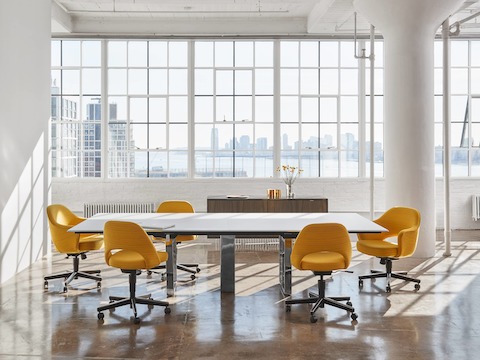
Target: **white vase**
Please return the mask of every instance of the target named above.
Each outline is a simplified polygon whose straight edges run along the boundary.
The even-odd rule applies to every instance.
[[[292,191],[293,184],[286,184],[286,198],[289,199],[293,199],[294,197],[294,193]]]

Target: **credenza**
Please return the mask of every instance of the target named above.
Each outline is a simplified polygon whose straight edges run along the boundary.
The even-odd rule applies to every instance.
[[[319,197],[300,198],[288,199],[271,199],[252,196],[207,196],[207,212],[219,212],[223,213],[232,212],[246,212],[250,213],[255,212],[281,212],[286,213],[290,212],[309,213],[321,213],[328,212],[328,199]]]

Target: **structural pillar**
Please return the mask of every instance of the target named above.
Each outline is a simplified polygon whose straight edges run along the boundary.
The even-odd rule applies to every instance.
[[[357,11],[379,30],[384,38],[384,144],[385,209],[395,206],[409,206],[419,210],[422,216],[419,239],[415,256],[420,257],[429,257],[435,254],[436,224],[434,142],[434,39],[436,31],[444,20],[455,11],[465,1],[459,0],[355,0],[353,4]]]

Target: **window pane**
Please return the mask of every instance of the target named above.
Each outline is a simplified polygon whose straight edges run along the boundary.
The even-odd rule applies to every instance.
[[[320,43],[320,66],[323,67],[337,67],[338,65],[338,42],[331,42],[325,41]]]
[[[281,94],[298,94],[299,86],[298,81],[299,83],[299,71],[295,69],[282,69],[281,72],[281,86],[280,90]]]
[[[331,70],[321,69],[320,72],[320,94],[338,94],[338,70]]]
[[[169,42],[169,66],[180,67],[188,67],[188,42],[175,42],[171,41],[173,42]]]
[[[195,72],[195,95],[213,95],[213,71],[210,69],[196,69]]]
[[[153,95],[163,95],[167,94],[167,69],[150,69],[148,73],[149,75],[149,93]]]
[[[318,70],[314,69],[302,69],[300,72],[301,79],[300,77],[301,88],[300,90],[301,94],[318,94]]]
[[[235,66],[238,67],[252,67],[253,65],[253,42],[250,42],[239,41],[235,42]]]
[[[80,66],[80,42],[78,41],[68,41],[64,40],[63,42],[62,40],[62,66]]]
[[[108,67],[123,67],[127,65],[127,43],[124,41],[108,41]]]
[[[83,94],[101,94],[101,69],[84,69],[82,72],[82,90]]]
[[[299,63],[299,59],[298,55],[299,51],[299,43],[292,41],[282,41],[280,44],[280,67],[298,67]]]
[[[149,67],[167,67],[167,42],[159,41],[149,41]]]
[[[305,67],[319,67],[318,46],[318,42],[314,41],[304,41],[300,43],[300,66]]]
[[[302,123],[309,122],[313,122],[317,123],[318,121],[318,98],[302,98],[301,101],[301,119]]]
[[[255,69],[255,94],[260,95],[269,95],[273,94],[274,79],[274,75],[273,70],[269,69]]]
[[[236,70],[235,73],[235,94],[238,95],[248,95],[252,94],[252,71],[250,70]]]
[[[273,42],[261,41],[255,41],[255,66],[260,67],[273,67]]]
[[[80,92],[80,71],[78,70],[63,70],[62,75],[63,73],[62,93],[65,94],[79,94]]]
[[[183,94],[187,94],[188,82],[188,75],[187,70],[179,69],[171,69],[169,72],[169,93],[175,95]]]
[[[130,95],[138,94],[138,95],[142,94],[147,94],[147,71],[144,69],[128,69],[128,90]]]
[[[213,54],[214,56],[213,48],[214,50],[213,42],[209,42],[197,41],[195,44],[195,67],[213,67]]]
[[[101,41],[82,41],[82,66],[101,66]]]
[[[169,97],[169,123],[188,123],[188,100],[186,96],[179,96],[177,97]]]
[[[124,69],[109,69],[108,72],[108,90],[109,94],[113,95],[120,94],[127,94],[127,71]]]
[[[217,71],[216,74],[216,94],[219,95],[232,95],[233,93],[233,85],[234,87],[233,78],[233,71],[228,70],[226,71]]]
[[[147,41],[128,41],[128,67],[147,67]]]
[[[231,42],[216,42],[215,45],[215,66],[220,67],[232,67],[233,65],[233,43]]]

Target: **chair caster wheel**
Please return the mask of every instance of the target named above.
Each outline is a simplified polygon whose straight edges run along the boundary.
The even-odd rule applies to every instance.
[[[311,315],[310,320],[311,323],[316,323],[317,322],[317,318],[313,315]]]
[[[45,280],[44,283],[44,289],[48,289],[48,281]]]
[[[359,280],[358,284],[360,288],[363,288],[363,280]]]
[[[104,313],[100,312],[97,314],[98,321],[99,320],[103,320],[104,318]]]
[[[352,302],[348,301],[347,300],[346,305],[351,306],[352,306]]]
[[[66,284],[63,286],[63,291],[61,292],[66,293],[68,292],[68,288]]]
[[[197,277],[193,274],[190,276],[191,280],[195,280],[196,278]]]
[[[286,305],[285,309],[287,313],[290,312],[291,312],[291,306],[290,305]]]
[[[201,269],[197,267],[196,270],[197,274],[198,273],[202,270]]]
[[[357,320],[358,316],[357,314],[353,313],[351,314],[351,318],[353,321]]]
[[[147,276],[151,276],[152,275],[152,271],[148,270],[146,271],[147,275]]]
[[[389,293],[391,293],[391,287],[388,285],[386,288],[386,292]]]
[[[148,309],[150,310],[154,308],[154,305],[150,304],[148,304]]]
[[[169,307],[165,307],[164,312],[166,314],[170,314],[171,313],[171,309]]]
[[[101,281],[98,281],[97,284],[97,288],[101,288]]]
[[[141,320],[140,319],[139,317],[135,317],[133,320],[134,325],[135,324],[139,324]]]
[[[418,290],[416,291],[420,290],[420,284],[416,283],[415,286],[415,290]]]

